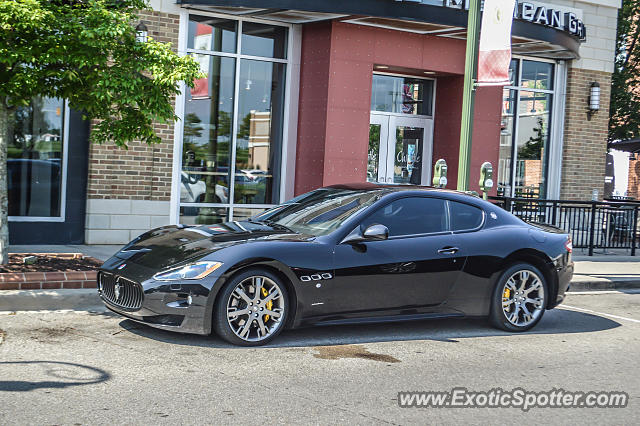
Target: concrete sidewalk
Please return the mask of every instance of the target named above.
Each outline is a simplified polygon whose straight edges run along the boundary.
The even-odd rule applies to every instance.
[[[640,289],[640,256],[599,255],[591,257],[579,255],[574,257],[575,265],[575,272],[570,291],[574,292],[600,290],[629,289]],[[0,301],[0,311],[35,310],[56,310],[65,309],[90,311],[104,309],[95,289],[79,290],[38,290],[2,291]],[[118,250],[121,246],[95,245],[53,245],[39,246],[10,246],[9,252],[31,252],[42,253],[77,252],[94,257],[101,260],[106,260]]]
[[[572,281],[571,290],[576,291],[617,289],[640,288],[640,256],[602,255],[596,255],[594,256],[574,256],[575,268],[574,277]]]

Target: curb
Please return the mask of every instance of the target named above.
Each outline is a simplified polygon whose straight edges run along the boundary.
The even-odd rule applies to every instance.
[[[104,305],[97,293],[97,289],[66,289],[62,290],[4,290],[0,292],[0,312],[32,311],[51,310],[64,310],[89,311],[104,310]]]
[[[632,289],[640,289],[640,280],[623,280],[613,281],[601,279],[599,280],[588,280],[572,281],[571,283],[569,292],[592,291],[617,290]]]

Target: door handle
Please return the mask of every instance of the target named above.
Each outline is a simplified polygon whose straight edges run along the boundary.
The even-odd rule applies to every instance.
[[[455,247],[445,247],[438,250],[439,255],[440,254],[454,254],[458,252],[459,250],[459,248]]]

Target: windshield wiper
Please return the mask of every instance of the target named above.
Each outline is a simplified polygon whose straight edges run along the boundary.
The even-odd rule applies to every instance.
[[[268,219],[261,221],[261,222],[267,225],[272,227],[272,228],[284,230],[287,232],[294,233],[298,233],[289,228],[274,221]]]

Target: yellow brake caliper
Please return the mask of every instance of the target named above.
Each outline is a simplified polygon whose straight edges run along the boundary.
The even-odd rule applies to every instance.
[[[271,299],[268,303],[267,301],[266,308],[268,310],[272,310],[273,305],[273,301]],[[261,290],[263,298],[268,296],[268,292],[267,291],[263,286]],[[270,319],[270,315],[266,314],[264,316],[264,322],[266,322]]]
[[[511,292],[509,288],[505,288],[503,295],[503,302],[505,302],[509,300]]]

